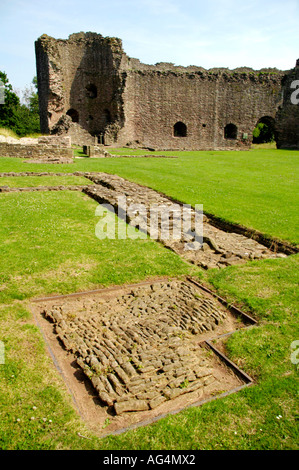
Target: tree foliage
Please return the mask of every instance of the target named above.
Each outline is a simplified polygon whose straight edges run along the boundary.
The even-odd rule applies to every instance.
[[[253,143],[264,143],[273,142],[275,138],[274,134],[274,130],[272,126],[270,124],[263,122],[259,122],[256,127],[253,131]]]
[[[4,94],[5,100],[4,104],[0,104],[0,127],[8,128],[12,130],[21,137],[29,134],[40,133],[39,112],[37,86],[36,76],[33,80],[31,88],[26,88],[24,93],[25,103],[21,104],[19,97],[13,91],[12,85],[9,82],[6,73],[0,71],[0,79],[4,87]]]

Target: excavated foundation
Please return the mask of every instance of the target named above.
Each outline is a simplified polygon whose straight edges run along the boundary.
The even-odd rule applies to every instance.
[[[64,369],[66,363],[76,365],[91,384],[98,401],[98,411],[103,419],[112,420],[110,428],[113,431],[178,410],[220,394],[237,389],[249,383],[246,376],[228,365],[207,347],[205,341],[230,333],[247,324],[249,320],[235,315],[217,299],[187,279],[171,279],[86,293],[36,300],[32,307],[33,313],[52,345],[55,357],[60,357],[59,369]],[[66,356],[61,360],[61,345]]]
[[[202,215],[203,225],[202,242],[197,242],[196,225],[196,217],[195,210],[190,206],[186,209],[185,216],[190,218],[191,222],[190,230],[185,233],[182,229],[184,216],[181,204],[175,203],[167,197],[149,188],[128,181],[115,175],[108,175],[104,173],[86,174],[84,175],[96,184],[83,189],[83,191],[101,204],[106,203],[110,204],[120,215],[125,213],[126,221],[136,227],[145,227],[144,231],[151,236],[151,218],[155,210],[158,222],[155,238],[188,261],[205,269],[214,268],[220,268],[232,265],[244,263],[249,260],[269,258],[286,257],[285,253],[273,251],[264,245],[251,238],[241,234],[222,230],[211,224],[208,217]],[[163,218],[159,217],[162,208],[170,215],[168,236],[164,238],[163,225]],[[136,218],[136,207],[141,204],[146,209],[145,213],[139,213]],[[121,200],[125,196],[125,206]],[[180,238],[176,237],[177,232],[181,234]]]

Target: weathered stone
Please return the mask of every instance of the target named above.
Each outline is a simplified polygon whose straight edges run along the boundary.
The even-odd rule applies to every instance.
[[[68,350],[76,354],[78,364],[86,376],[89,377],[101,401],[109,407],[116,402],[115,409],[117,414],[155,408],[164,401],[199,389],[212,383],[215,379],[206,350],[200,346],[190,332],[187,317],[191,325],[197,319],[210,327],[220,325],[227,317],[220,303],[212,297],[208,298],[204,292],[196,287],[193,283],[175,279],[167,282],[159,282],[157,290],[154,283],[150,284],[148,289],[136,287],[102,296],[95,294],[88,303],[82,297],[59,300],[51,307],[42,306],[43,314],[52,321],[59,335]],[[128,333],[132,331],[143,338],[144,344],[133,348],[130,342],[126,341]],[[173,343],[171,338],[165,337],[165,332],[173,323],[177,325],[173,331],[173,335],[179,335],[179,345]],[[141,304],[145,303],[146,307],[141,320],[134,310],[134,300]],[[157,315],[157,302],[159,298],[160,311]],[[122,366],[118,364],[122,355]]]
[[[117,394],[117,395],[122,396],[123,392],[124,394],[124,389],[122,384],[119,381],[115,375],[111,373],[110,372],[107,376],[107,377],[111,383],[113,387],[113,388]]]
[[[186,389],[182,388],[175,388],[171,389],[165,389],[163,392],[165,397],[169,399],[173,399],[185,393],[186,393]]]
[[[101,401],[109,406],[113,406],[114,402],[112,398],[111,398],[107,392],[105,392],[99,391],[99,397]]]
[[[142,384],[133,384],[135,385],[130,384],[127,386],[128,390],[133,394],[131,395],[136,395],[145,392],[147,390],[147,386],[146,386],[145,382],[140,383]]]
[[[90,367],[97,373],[95,374],[101,374],[103,370],[103,368],[101,364],[95,356],[91,356],[89,362]]]
[[[227,149],[249,149],[252,139],[252,132],[260,118],[264,116],[275,117],[280,102],[283,77],[285,73],[276,69],[255,70],[244,67],[232,70],[222,68],[206,70],[196,66],[182,67],[167,63],[148,65],[127,56],[123,50],[121,40],[90,32],[71,34],[68,39],[55,39],[44,34],[36,42],[36,53],[38,88],[40,101],[41,129],[43,133],[57,132],[57,123],[67,114],[71,119],[67,131],[76,142],[95,136],[100,144],[163,149],[188,149],[192,150]],[[247,96],[241,101],[240,96]]]
[[[298,124],[299,120],[298,84],[299,76],[299,60],[297,60],[295,68],[289,71],[286,75],[283,82],[283,102],[281,107],[280,107],[276,116],[276,123],[275,127],[277,143],[277,148],[299,149],[299,128]]]
[[[186,392],[190,393],[199,389],[204,386],[203,379],[202,379],[200,380],[199,380],[190,384],[188,384]]]
[[[128,376],[120,366],[116,366],[118,367],[115,367],[114,371],[120,379],[120,380],[126,384],[129,382],[130,378]]]
[[[204,386],[208,386],[215,382],[215,377],[212,375],[208,375],[210,376],[205,377],[202,379],[203,381]]]
[[[73,163],[73,149],[66,147],[57,148],[50,145],[41,144],[29,145],[22,145],[18,143],[11,144],[9,143],[0,142],[0,157],[12,157],[28,159],[46,163]]]
[[[130,378],[137,374],[136,370],[134,368],[130,362],[126,362],[122,364],[122,368],[125,372]]]
[[[160,396],[159,392],[157,390],[154,390],[140,394],[137,394],[137,398],[140,400],[151,400]]]
[[[166,365],[164,366],[163,364],[163,368],[164,372],[174,371],[175,370],[175,366],[172,362],[168,365]]]
[[[133,412],[144,411],[149,409],[149,406],[146,400],[145,400],[130,399],[122,402],[117,402],[114,404],[114,408],[117,415],[121,414],[125,412]]]
[[[149,405],[150,409],[154,409],[158,407],[160,405],[166,401],[166,397],[162,396],[159,396],[150,400],[149,403]]]
[[[208,221],[203,222],[203,237],[209,244],[209,251],[205,251],[201,249],[193,250],[185,250],[186,246],[186,233],[181,233],[181,238],[174,243],[170,240],[163,240],[163,244],[170,248],[188,261],[208,269],[218,269],[228,265],[241,264],[248,260],[250,255],[259,258],[267,254],[267,257],[278,257],[274,252],[257,242],[237,233],[229,232],[229,233],[210,225]],[[88,176],[98,186],[85,188],[82,190],[100,203],[108,202],[119,211],[119,198],[124,192],[133,204],[143,202],[145,206],[149,220],[152,211],[148,201],[152,201],[160,207],[164,206],[171,208],[173,204],[169,199],[154,191],[123,179],[114,175],[107,175],[102,173],[95,176]],[[133,308],[133,312],[137,316],[146,314],[146,308],[143,308],[143,304],[138,301]],[[162,229],[158,222],[157,229],[157,239],[161,240],[160,233]],[[190,330],[196,328],[201,331],[201,325],[190,324]],[[146,226],[147,233],[152,236],[151,227],[149,223]],[[155,308],[159,311],[161,307],[161,303],[156,302]],[[151,337],[151,341],[156,340],[153,332],[148,332]],[[127,339],[134,338],[134,333],[131,331]],[[179,343],[179,339],[175,338],[171,340],[175,343]],[[145,329],[142,338],[143,342],[147,332]],[[156,287],[154,293],[159,291],[160,287]],[[128,213],[130,214],[130,205],[128,205]],[[178,348],[178,344],[174,344],[174,348]],[[166,328],[165,334],[169,334]],[[190,213],[194,213],[193,208]],[[176,222],[180,225],[180,221]]]

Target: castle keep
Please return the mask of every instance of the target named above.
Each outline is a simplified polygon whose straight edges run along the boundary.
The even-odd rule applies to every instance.
[[[232,70],[221,68],[207,70],[196,66],[182,67],[167,63],[148,65],[127,56],[123,50],[121,39],[105,37],[95,33],[77,33],[64,40],[43,35],[35,42],[42,133],[71,135],[73,143],[81,145],[95,142],[107,145],[151,148],[160,150],[175,149],[203,150],[248,148],[252,141],[252,132],[260,120],[274,126],[279,107],[283,104],[282,83],[286,73],[275,69],[262,69],[258,71],[245,67]]]

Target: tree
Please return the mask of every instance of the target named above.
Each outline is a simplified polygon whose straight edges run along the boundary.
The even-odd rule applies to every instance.
[[[273,142],[275,139],[274,130],[270,123],[264,122],[259,122],[256,127],[253,131],[253,143],[264,143]]]
[[[24,104],[20,104],[19,106],[15,108],[15,113],[17,117],[17,121],[16,126],[14,130],[18,135],[23,136],[25,135],[39,133],[40,131],[39,106],[37,88],[37,80],[35,76],[32,81],[30,88],[26,87],[23,93]]]
[[[0,79],[4,87],[4,104],[0,104],[0,127],[6,127],[12,129],[16,126],[17,122],[17,118],[15,114],[15,109],[20,105],[20,101],[17,95],[13,91],[12,87],[7,77],[6,73],[0,71]]]
[[[40,132],[39,111],[37,87],[37,79],[34,77],[30,88],[25,88],[24,95],[24,104],[21,104],[18,96],[14,93],[5,73],[0,71],[0,79],[4,85],[5,89],[5,103],[0,106],[0,127],[5,127],[11,129],[21,137],[26,135]]]

